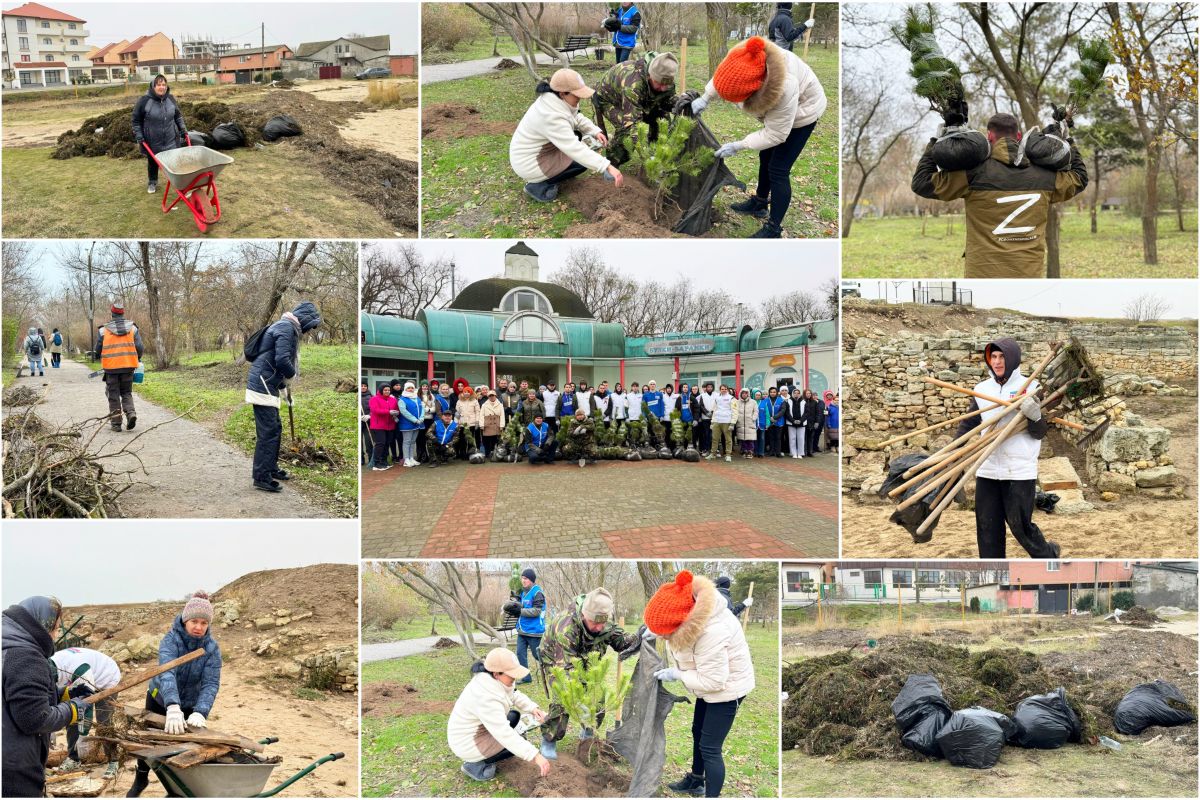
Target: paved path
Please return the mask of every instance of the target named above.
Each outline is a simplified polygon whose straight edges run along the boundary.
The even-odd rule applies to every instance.
[[[138,436],[129,449],[137,455],[122,455],[105,463],[110,471],[137,469],[139,457],[146,473],[134,476],[139,483],[124,493],[120,502],[124,516],[139,518],[280,518],[325,517],[330,515],[286,484],[282,493],[272,494],[253,489],[251,479],[252,459],[231,445],[220,440],[202,425],[182,418],[151,431],[147,429],[174,418],[176,413],[147,401],[135,393],[138,426],[133,431],[111,432],[107,420],[89,423],[85,435],[100,427],[90,449],[100,454],[114,452]],[[36,413],[51,424],[58,425],[99,417],[108,413],[102,377],[89,379],[87,366],[64,359],[60,370],[47,369],[44,377],[19,379],[14,385],[29,385],[43,392],[44,401],[36,406]]]
[[[420,81],[422,85],[483,75],[493,71],[503,57],[488,57],[490,58],[443,64],[422,64],[420,71]],[[555,63],[547,54],[537,53],[537,64],[544,64]]]
[[[581,470],[575,463],[560,462],[550,466],[520,464],[453,465],[363,473],[363,558],[796,558],[837,558],[838,456],[825,453],[810,459],[763,459],[691,464],[681,461],[603,461]]]
[[[360,658],[363,663],[367,663],[416,655],[432,651],[436,642],[443,638],[449,638],[458,643],[457,635],[448,637],[432,636],[375,644],[364,644],[360,646]],[[493,640],[483,634],[475,633],[475,640],[476,644],[487,644]]]

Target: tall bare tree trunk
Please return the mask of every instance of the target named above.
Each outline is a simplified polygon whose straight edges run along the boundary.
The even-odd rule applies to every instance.
[[[164,369],[172,366],[172,360],[165,343],[161,321],[160,288],[151,262],[150,249],[150,241],[139,241],[140,268],[146,291],[151,325],[153,329],[153,338],[155,354],[156,368]]]
[[[721,3],[705,3],[706,17],[706,32],[709,73],[710,77],[714,74],[718,66],[726,55],[727,47],[728,32],[723,9]]]
[[[1145,195],[1142,212],[1142,225],[1144,260],[1146,264],[1157,264],[1157,220],[1158,198],[1158,180],[1161,163],[1161,151],[1158,143],[1152,143],[1146,150],[1144,191]]]
[[[295,241],[285,244],[280,242],[280,265],[276,272],[267,300],[260,314],[255,330],[265,327],[274,319],[277,309],[283,296],[291,286],[292,282],[303,267],[307,259],[316,247],[316,241],[306,243],[303,250],[297,255],[300,243]]]
[[[1095,176],[1093,184],[1092,200],[1090,206],[1090,232],[1095,235],[1098,231],[1098,212],[1100,189],[1102,178],[1102,159],[1098,150],[1094,158],[1095,163],[1094,168]]]

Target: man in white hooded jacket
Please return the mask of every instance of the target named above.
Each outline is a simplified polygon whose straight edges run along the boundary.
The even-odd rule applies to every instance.
[[[979,558],[1002,559],[1006,557],[1005,523],[1030,557],[1052,559],[1059,556],[1059,545],[1047,540],[1032,519],[1035,503],[1040,447],[1048,428],[1036,395],[1040,384],[1035,380],[1020,394],[1026,378],[1020,371],[1021,352],[1018,343],[1010,338],[1000,338],[984,347],[984,358],[990,377],[974,387],[976,393],[1020,403],[1020,411],[1028,420],[1027,429],[1010,437],[994,451],[976,472],[975,511]],[[984,401],[987,410],[960,423],[956,434],[960,436],[976,427],[994,420],[1007,409]],[[977,400],[970,401],[969,411],[978,410]],[[996,424],[1006,425],[1007,419]]]

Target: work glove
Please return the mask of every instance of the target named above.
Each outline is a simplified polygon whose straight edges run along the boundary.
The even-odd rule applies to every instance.
[[[197,712],[193,712],[187,719],[186,724],[191,727],[198,728],[207,728],[205,716]]]
[[[698,96],[690,103],[690,111],[693,116],[698,115],[708,106],[708,100],[703,96]]]
[[[1035,422],[1041,419],[1041,411],[1040,404],[1034,396],[1026,396],[1019,407],[1021,411],[1030,421]]]
[[[715,157],[722,159],[726,159],[731,157],[741,150],[746,149],[746,145],[740,142],[730,142],[719,147],[715,152]]]
[[[701,96],[700,92],[693,90],[689,90],[678,95],[673,99],[672,106],[672,113],[676,115],[690,115],[692,112],[691,106],[694,101]]]
[[[943,115],[943,119],[947,127],[953,127],[965,125],[968,117],[968,103],[964,100],[959,100],[950,107]]]
[[[1070,108],[1066,106],[1060,107],[1051,102],[1052,112],[1052,116],[1055,121],[1061,123],[1065,122],[1068,128],[1074,128],[1074,123],[1073,114]]]
[[[77,722],[84,719],[88,709],[92,703],[91,698],[83,697],[75,698],[69,701],[73,705],[75,712],[75,718]]]
[[[164,731],[169,734],[183,734],[187,731],[182,711],[180,705],[170,705],[167,709],[166,722],[165,720]]]
[[[363,422],[369,422],[370,420],[370,415],[368,414],[361,414],[360,417],[360,421]]]
[[[505,613],[512,616],[516,616],[520,613],[521,609],[520,603],[513,601],[504,604],[502,608]]]
[[[682,673],[679,669],[672,667],[668,667],[659,670],[653,673],[654,677],[662,682],[676,681],[681,680]]]
[[[638,633],[642,640],[649,642],[653,642],[656,638],[656,636],[644,623],[639,629]]]
[[[815,21],[812,17],[803,22],[806,29],[810,30],[814,27]]]
[[[582,426],[578,426],[573,430],[572,435],[578,436],[584,434],[587,430]]]
[[[745,607],[749,608],[753,606],[753,597],[748,596],[744,599],[743,603]]]

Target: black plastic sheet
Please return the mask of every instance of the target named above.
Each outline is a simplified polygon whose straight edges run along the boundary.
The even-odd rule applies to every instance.
[[[676,703],[690,703],[688,698],[674,695],[665,689],[661,681],[654,677],[654,672],[666,666],[652,643],[642,639],[632,678],[631,688],[622,708],[622,721],[620,726],[608,732],[605,737],[618,753],[632,765],[633,769],[627,797],[654,797],[658,792],[666,757],[665,720]]]
[[[682,176],[672,195],[672,199],[683,209],[683,215],[678,223],[672,228],[673,232],[699,236],[709,231],[713,224],[713,214],[712,203],[717,193],[725,186],[736,186],[743,191],[747,186],[736,177],[726,165],[724,159],[714,159],[712,164],[695,176]],[[701,146],[715,151],[721,144],[701,119],[697,118],[688,141],[689,152]]]

